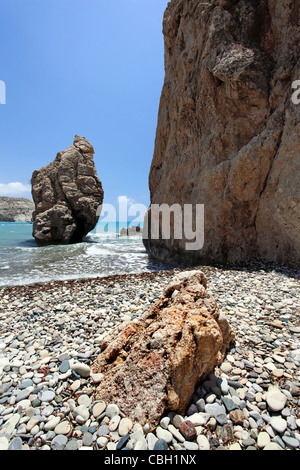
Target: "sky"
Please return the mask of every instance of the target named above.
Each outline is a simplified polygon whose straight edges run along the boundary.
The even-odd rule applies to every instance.
[[[92,144],[95,150],[94,161],[104,189],[104,203],[117,204],[119,198],[145,205],[149,205],[148,177],[153,154],[159,103],[164,77],[164,48],[162,30],[163,14],[169,0],[1,0],[0,13],[0,41],[2,45],[0,65],[0,196],[31,197],[30,179],[33,171],[39,169],[53,161],[58,151],[64,150],[73,143],[75,134],[86,137]]]

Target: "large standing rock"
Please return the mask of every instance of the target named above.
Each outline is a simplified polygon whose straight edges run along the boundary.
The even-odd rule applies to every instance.
[[[292,102],[293,82],[300,79],[300,47],[299,0],[172,0],[166,9],[163,26],[165,41],[165,81],[161,98],[154,154],[149,179],[151,204],[205,204],[205,232],[203,249],[197,251],[186,252],[186,239],[144,240],[149,252],[163,259],[177,257],[182,260],[199,264],[206,263],[241,262],[256,256],[296,267],[300,266],[300,105]]]
[[[68,244],[81,242],[86,235],[95,227],[99,217],[98,208],[102,204],[104,195],[101,182],[98,177],[93,159],[94,150],[91,144],[84,138],[76,135],[73,144],[64,151],[58,153],[54,161],[47,166],[32,174],[32,194],[35,204],[35,211],[33,215],[33,235],[38,245],[43,246],[53,244]]]
[[[102,351],[92,367],[92,373],[102,372],[104,377],[96,393],[97,399],[116,403],[125,414],[142,424],[147,422],[151,425],[156,425],[165,410],[173,410],[184,414],[199,380],[205,378],[224,358],[226,350],[233,339],[233,334],[225,317],[221,315],[214,299],[206,290],[206,278],[201,271],[182,272],[173,279],[158,302],[137,322],[130,322],[118,327],[106,336],[101,347]]]

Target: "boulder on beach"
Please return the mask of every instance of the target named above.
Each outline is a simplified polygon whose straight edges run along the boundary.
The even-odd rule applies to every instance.
[[[94,229],[99,218],[99,208],[103,201],[104,194],[101,181],[98,177],[93,159],[94,151],[93,146],[83,137],[76,135],[73,144],[64,151],[58,153],[54,161],[47,166],[33,173],[32,178],[32,194],[35,205],[35,210],[33,214],[33,235],[38,245],[43,246],[57,244],[69,244],[81,242],[86,235]]]
[[[222,362],[234,336],[226,318],[220,314],[216,301],[206,290],[206,279],[204,273],[195,270],[181,273],[174,277],[160,298],[139,321],[126,323],[114,329],[105,337],[101,346],[101,352],[91,368],[93,373],[103,373],[103,380],[96,392],[96,399],[110,403],[115,403],[130,418],[142,424],[156,425],[165,411],[169,410],[184,414],[199,381],[205,378]]]

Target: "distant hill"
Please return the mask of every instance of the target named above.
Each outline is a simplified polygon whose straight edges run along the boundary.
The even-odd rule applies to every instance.
[[[29,199],[24,198],[6,197],[0,197],[0,222],[32,222],[32,214],[35,207],[33,201]]]

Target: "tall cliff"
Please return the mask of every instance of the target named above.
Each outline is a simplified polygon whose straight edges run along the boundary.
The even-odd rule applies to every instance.
[[[293,82],[300,79],[300,0],[171,0],[164,15],[163,28],[165,43],[165,78],[160,105],[154,154],[149,177],[151,204],[205,204],[204,246],[201,250],[188,252],[185,248],[186,239],[178,240],[145,240],[145,245],[149,252],[160,258],[176,258],[190,262],[242,262],[255,256],[296,267],[300,267],[300,105],[292,103]]]
[[[0,222],[32,222],[32,216],[34,209],[34,204],[32,200],[24,198],[8,197],[0,197]]]

